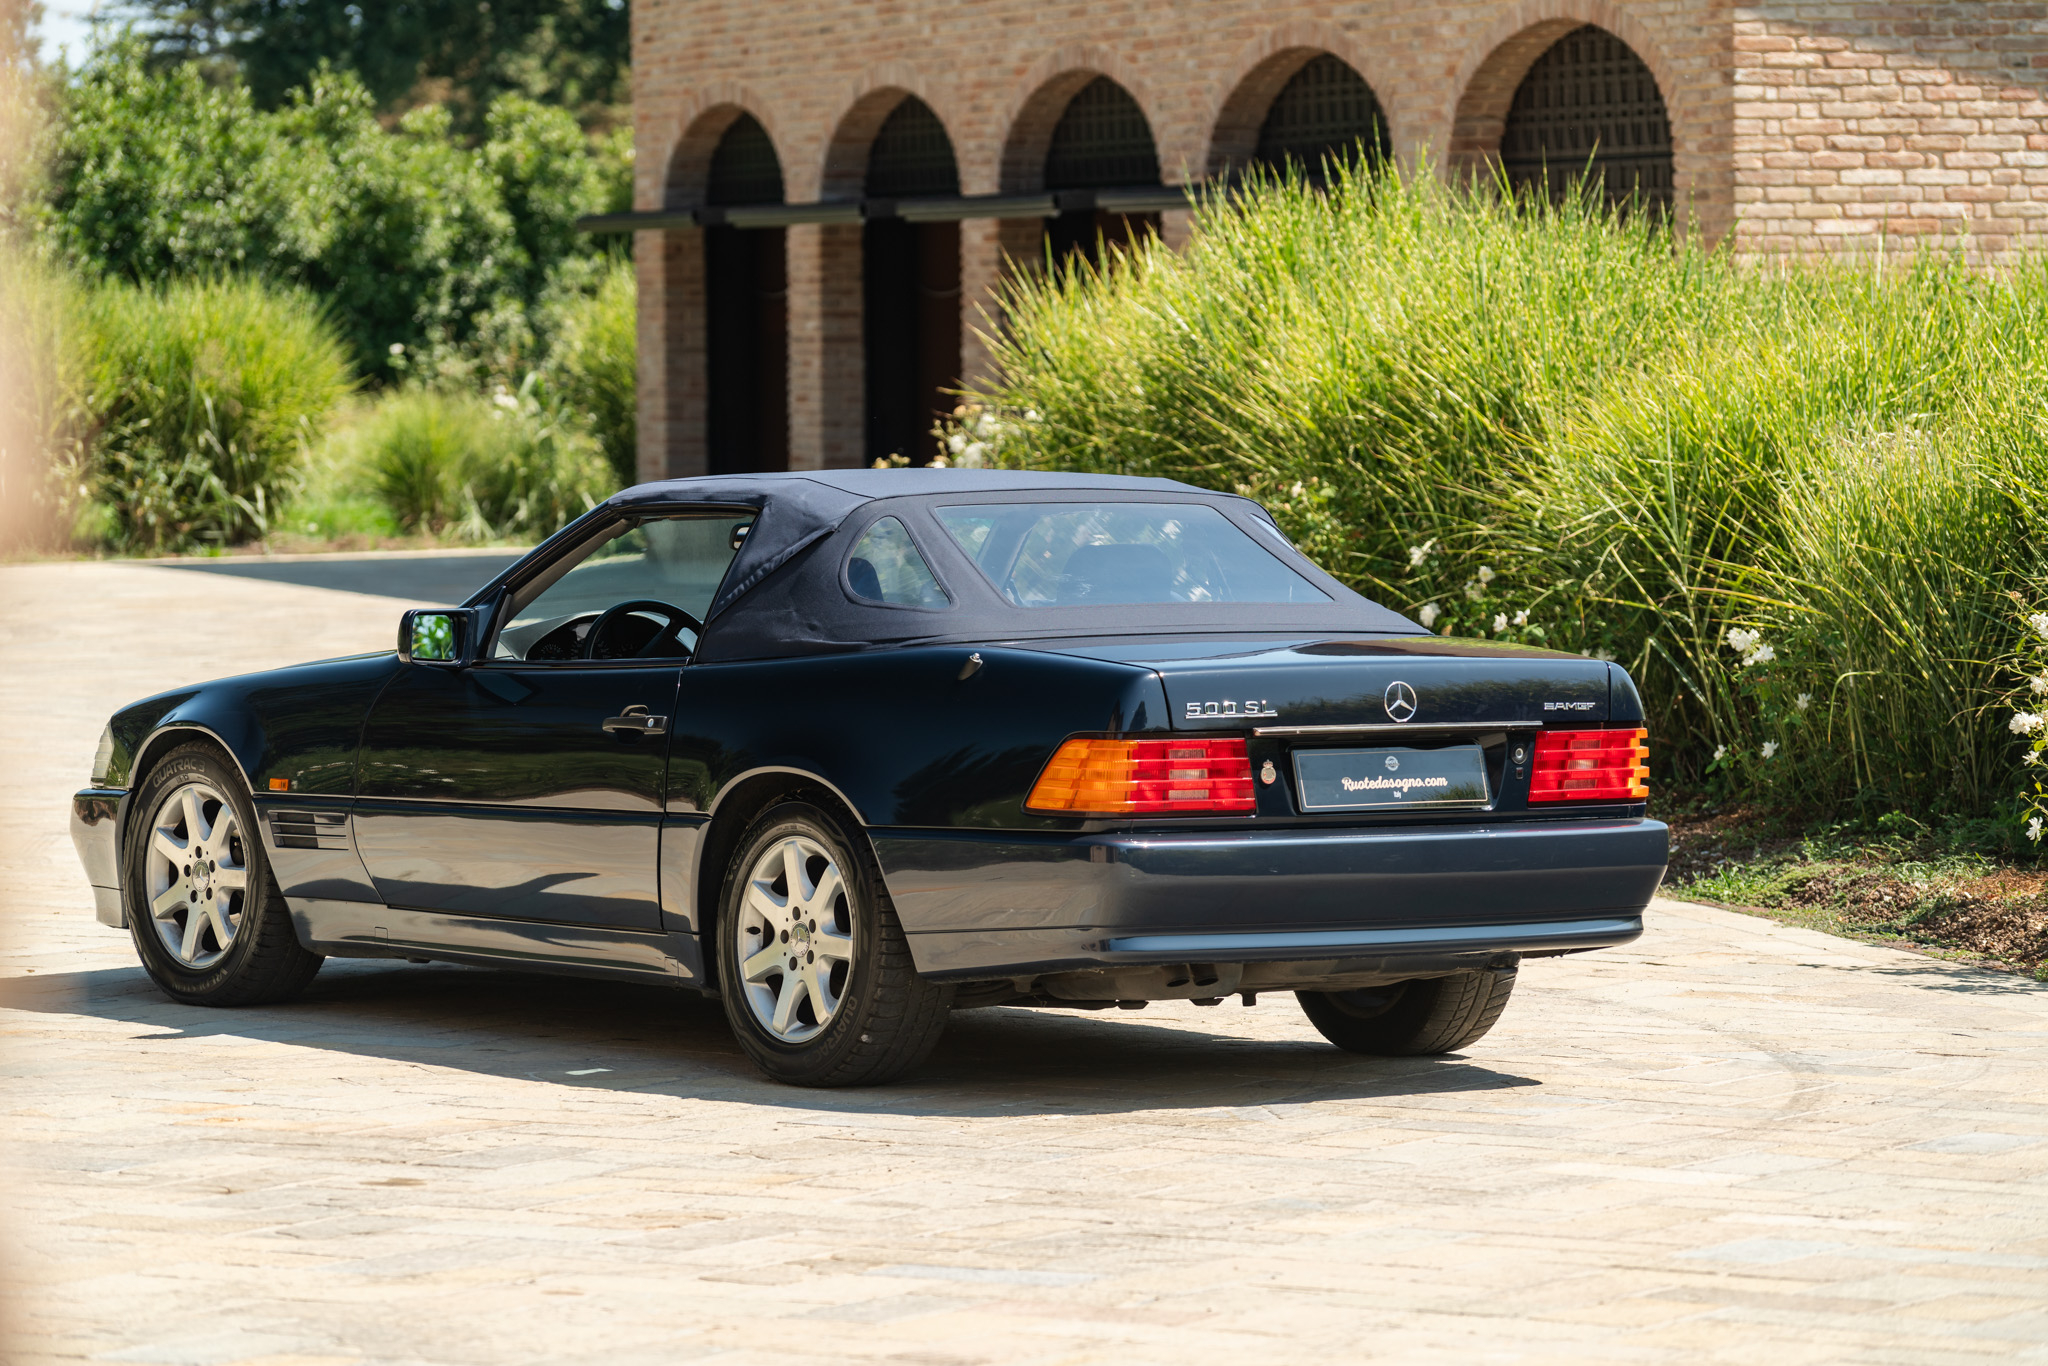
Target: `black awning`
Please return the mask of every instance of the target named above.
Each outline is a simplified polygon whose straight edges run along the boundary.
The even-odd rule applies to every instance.
[[[722,226],[766,228],[815,223],[853,223],[873,219],[899,218],[911,222],[937,222],[987,218],[1008,219],[1046,218],[1073,211],[1096,211],[1130,214],[1186,209],[1203,188],[1195,184],[1050,191],[1034,193],[822,201],[814,203],[713,206],[587,216],[576,221],[577,230],[596,234]]]

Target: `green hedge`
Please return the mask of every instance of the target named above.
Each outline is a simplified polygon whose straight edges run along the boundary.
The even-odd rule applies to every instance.
[[[1432,629],[1620,657],[1645,685],[1658,771],[1673,791],[1719,787],[1818,811],[1856,808],[1985,814],[2005,799],[2018,752],[1998,713],[2017,639],[2009,593],[2035,594],[2043,579],[2048,452],[2048,275],[2037,265],[1989,275],[1936,255],[1807,268],[1747,265],[1573,199],[1557,210],[1423,180],[1341,178],[1328,193],[1272,181],[1198,212],[1192,245],[1020,280],[994,347],[1002,378],[974,396],[950,441],[960,458],[995,463],[1166,475],[1262,498],[1309,553],[1363,591],[1427,621]]]
[[[119,549],[143,553],[235,544],[262,536],[279,508],[294,495],[306,451],[324,432],[328,417],[353,384],[346,350],[317,305],[309,297],[246,278],[179,282],[157,289],[110,283],[92,290],[84,306],[83,457],[90,489],[107,514],[106,538]]]

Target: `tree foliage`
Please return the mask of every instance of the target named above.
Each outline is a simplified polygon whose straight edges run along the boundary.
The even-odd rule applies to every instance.
[[[80,269],[141,282],[249,270],[323,297],[364,374],[379,378],[424,365],[472,364],[511,337],[515,353],[532,351],[531,323],[551,291],[592,273],[574,264],[601,249],[573,229],[575,217],[615,206],[627,198],[630,169],[621,139],[590,140],[567,111],[514,94],[502,96],[485,112],[481,144],[467,146],[446,106],[420,105],[388,129],[378,119],[375,97],[356,75],[322,69],[275,110],[264,110],[242,81],[215,82],[198,63],[158,66],[145,39],[129,36],[104,49],[66,85],[48,133],[48,192],[42,215],[46,239]]]
[[[445,103],[458,130],[480,136],[491,108],[510,93],[572,110],[587,125],[611,124],[628,98],[629,16],[624,0],[397,0],[369,7],[351,0],[136,0],[132,7],[162,63],[207,63],[215,74],[239,71],[261,108],[279,108],[325,66],[353,73],[381,112],[396,112],[425,103]]]

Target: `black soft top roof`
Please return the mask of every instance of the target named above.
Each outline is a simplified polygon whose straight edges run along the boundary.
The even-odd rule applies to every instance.
[[[596,513],[701,505],[753,509],[756,520],[705,616],[707,628],[697,654],[705,660],[786,656],[916,643],[991,642],[1113,632],[1138,634],[1249,629],[1412,635],[1422,632],[1418,625],[1344,587],[1290,547],[1266,511],[1251,500],[1160,478],[1025,471],[910,468],[789,472],[674,479],[635,486],[609,499]],[[999,595],[931,517],[904,516],[903,502],[1062,501],[1072,497],[1122,501],[1200,502],[1217,508],[1331,597],[1327,604],[1181,604],[1021,608]],[[845,584],[842,565],[852,541],[876,518],[893,514],[900,516],[953,602],[948,610],[888,607],[856,598]],[[745,595],[746,611],[727,611]]]

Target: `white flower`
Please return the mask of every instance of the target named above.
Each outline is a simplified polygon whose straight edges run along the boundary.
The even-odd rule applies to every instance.
[[[2009,720],[2009,730],[2015,734],[2031,734],[2042,727],[2044,719],[2041,714],[2018,712]]]
[[[1433,551],[1437,540],[1433,538],[1419,546],[1412,546],[1407,549],[1411,568],[1419,567]]]
[[[1613,652],[1603,648],[1594,651],[1591,657],[1597,660],[1608,662],[1614,661],[1616,657]]]
[[[1761,748],[1762,757],[1767,760],[1773,758],[1780,747],[1777,741],[1765,741]]]
[[[500,389],[492,395],[492,402],[499,408],[509,411],[518,411],[519,403],[516,397],[504,389]]]
[[[2030,751],[2023,756],[2023,761],[2029,765],[2038,765],[2041,761],[2041,755],[2040,751]],[[309,523],[309,531],[314,525]]]
[[[1483,587],[1479,581],[1475,579],[1468,581],[1463,590],[1467,600],[1477,601],[1483,594]]]
[[[1517,626],[1527,626],[1529,619],[1529,614],[1526,608],[1517,612],[1513,619],[1513,624]]]
[[[968,442],[967,436],[964,432],[956,430],[947,436],[947,446],[953,454],[960,454],[965,448]]]
[[[1725,759],[1727,752],[1727,747],[1723,745],[1717,747],[1714,753],[1714,761],[1719,762]]]
[[[2048,613],[2038,613],[2031,615],[2028,619],[2029,623],[2036,632],[2045,638],[2048,638]]]
[[[1811,704],[1812,698],[1811,693],[1801,692],[1795,699],[1795,706],[1802,713],[1808,710]]]
[[[1027,409],[1024,415],[1024,420],[1028,422],[1035,423],[1042,421],[1042,416],[1036,409]]]
[[[984,466],[988,448],[986,444],[981,442],[967,444],[959,453],[959,466],[963,468],[979,468]]]
[[[1491,568],[1482,565],[1478,572],[1478,581],[1482,584],[1490,584],[1497,576]]]
[[[2043,819],[2037,816],[2030,820],[2027,829],[2028,838],[2037,843],[2043,838]]]
[[[1493,631],[1497,634],[1504,632],[1508,625],[1508,616],[1504,613],[1497,613],[1493,621]]]
[[[1771,663],[1775,658],[1775,652],[1773,647],[1767,644],[1757,646],[1754,652],[1746,656],[1741,663],[1746,667]]]
[[[2037,695],[2048,694],[2048,672],[2029,678],[2030,691]]]
[[[1731,627],[1728,631],[1726,638],[1730,648],[1743,655],[1748,655],[1755,649],[1760,640],[1760,632]]]
[[[1426,629],[1432,629],[1442,610],[1437,603],[1431,602],[1421,607],[1418,613],[1418,617]]]
[[[404,354],[405,350],[404,344],[400,342],[393,342],[389,348],[389,354],[393,356],[399,356]]]

